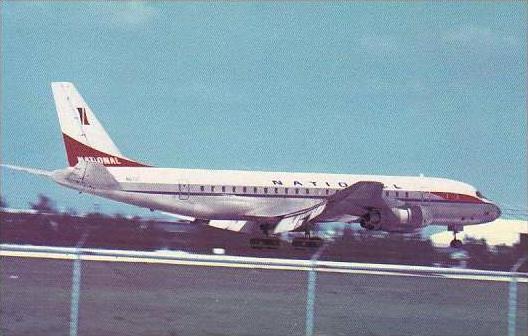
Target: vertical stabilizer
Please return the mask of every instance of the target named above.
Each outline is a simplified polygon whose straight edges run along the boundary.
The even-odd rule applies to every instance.
[[[54,82],[51,85],[61,128],[67,153],[68,162],[70,166],[75,166],[79,161],[98,162],[106,166],[139,167],[147,166],[124,157],[95,116],[92,110],[77,91],[75,87],[72,83],[64,82]]]

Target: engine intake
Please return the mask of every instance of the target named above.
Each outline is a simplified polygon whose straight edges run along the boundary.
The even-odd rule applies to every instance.
[[[360,221],[360,226],[369,230],[381,230],[382,218],[380,211],[375,209],[370,211],[365,215],[364,215]]]
[[[377,209],[373,209],[363,216],[360,222],[361,226],[369,230],[380,230],[390,232],[399,232],[406,233],[413,232],[428,224],[428,219],[429,217],[426,210],[419,206],[413,206],[415,207],[403,208],[390,208],[382,210]]]

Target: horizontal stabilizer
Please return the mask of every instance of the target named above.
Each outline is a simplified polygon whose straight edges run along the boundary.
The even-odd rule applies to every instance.
[[[4,164],[0,164],[1,167],[4,167],[10,169],[24,172],[35,175],[50,177],[52,176],[52,172],[44,170],[26,167],[16,166],[17,165]]]
[[[71,182],[78,184],[84,187],[98,189],[120,189],[120,185],[114,177],[104,165],[100,163],[92,162],[80,161],[66,178]]]

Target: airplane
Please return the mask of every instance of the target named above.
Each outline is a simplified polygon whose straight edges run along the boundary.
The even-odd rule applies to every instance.
[[[474,186],[455,180],[420,176],[390,176],[221,170],[158,168],[132,159],[122,154],[72,83],[66,82],[52,82],[51,86],[64,142],[68,164],[68,168],[51,171],[8,165],[2,166],[48,177],[62,186],[109,199],[150,209],[193,218],[195,222],[233,231],[259,234],[250,241],[253,247],[276,247],[279,234],[292,231],[305,232],[305,240],[317,240],[309,234],[315,224],[332,222],[357,223],[367,230],[403,233],[414,233],[428,225],[446,226],[453,234],[452,247],[459,248],[463,243],[455,237],[465,226],[493,221],[502,215],[500,208],[481,194]]]

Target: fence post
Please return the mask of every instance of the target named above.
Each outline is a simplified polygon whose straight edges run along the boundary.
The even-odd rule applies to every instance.
[[[510,271],[512,272],[512,276],[511,280],[509,284],[508,307],[508,336],[516,336],[516,326],[517,304],[517,276],[518,276],[517,272],[521,265],[527,260],[528,256],[525,256],[517,261]]]
[[[81,270],[81,251],[77,248],[75,252],[75,258],[73,264],[72,287],[71,297],[70,314],[70,336],[77,336],[78,324],[79,298],[80,292]]]
[[[86,231],[76,245],[75,254],[75,258],[73,263],[72,286],[71,292],[70,315],[70,336],[77,336],[78,330],[78,324],[79,302],[81,279],[81,258],[82,252],[81,247],[83,246],[88,234]]]
[[[315,300],[316,278],[317,272],[316,274],[317,261],[326,247],[326,244],[323,244],[313,255],[310,260],[311,262],[310,268],[308,276],[306,307],[305,336],[313,336],[314,330],[314,310]]]

